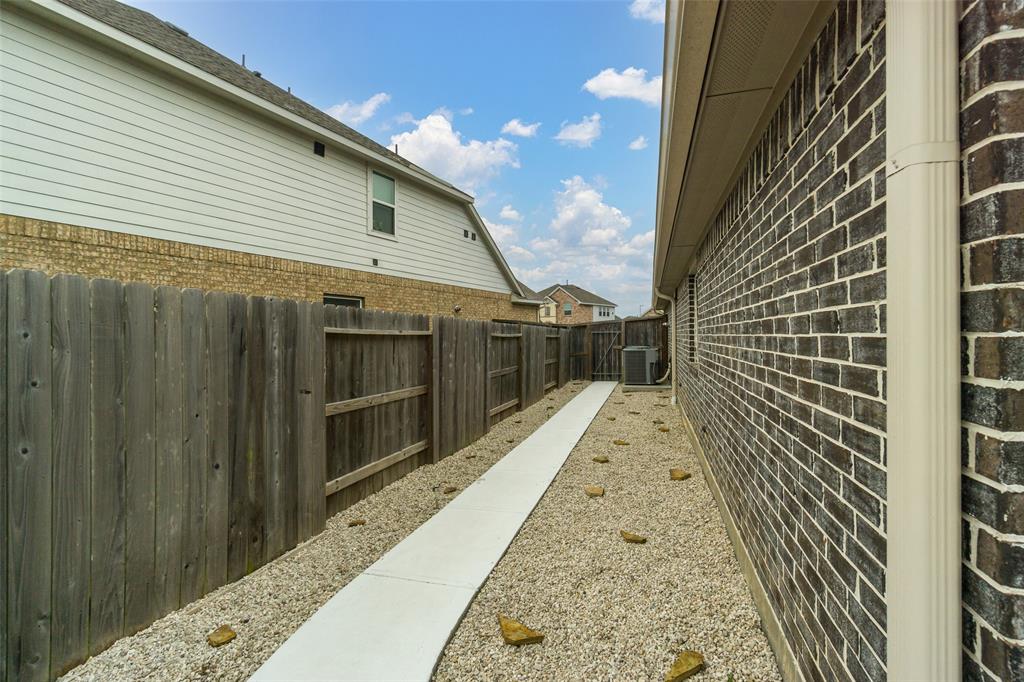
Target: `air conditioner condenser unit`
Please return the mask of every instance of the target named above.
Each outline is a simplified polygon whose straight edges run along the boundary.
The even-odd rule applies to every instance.
[[[625,385],[652,385],[657,381],[660,358],[659,348],[647,346],[627,346],[622,349],[622,357],[625,374]]]

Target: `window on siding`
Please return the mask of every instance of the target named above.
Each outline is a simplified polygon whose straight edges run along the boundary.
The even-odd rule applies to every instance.
[[[392,178],[373,170],[371,174],[372,210],[371,225],[372,231],[390,235],[395,235],[396,191],[396,181]]]
[[[323,304],[335,305],[349,307],[364,308],[364,297],[350,296],[334,294],[324,294],[323,299]]]
[[[697,289],[696,284],[696,275],[689,274],[687,280],[688,318],[685,331],[686,335],[688,359],[691,363],[697,362],[696,335],[696,318],[697,312],[696,293]]]
[[[563,314],[569,317],[572,313],[572,304],[568,302],[567,302],[563,304]]]

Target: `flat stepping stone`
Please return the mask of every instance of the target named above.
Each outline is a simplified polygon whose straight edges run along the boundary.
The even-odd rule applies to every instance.
[[[704,669],[704,659],[701,653],[692,650],[688,650],[679,654],[671,668],[665,676],[665,682],[680,682],[691,677]]]
[[[606,418],[608,419],[606,420],[611,421],[615,421],[616,419],[616,417],[612,416],[610,416]]]
[[[620,530],[620,534],[624,540],[628,543],[638,544],[642,544],[646,543],[647,539],[646,537],[623,530]]]
[[[614,445],[619,446],[628,446],[630,442],[623,440],[619,439],[615,439],[613,442]]]
[[[670,430],[670,428],[665,426],[662,426],[657,429],[661,432],[669,432]]]
[[[443,490],[443,494],[450,494],[455,492],[459,489],[458,488],[454,486],[448,486]]]
[[[224,624],[214,630],[207,635],[208,644],[212,647],[216,648],[224,645],[236,638],[236,632],[228,625]]]
[[[638,411],[629,411],[629,414],[632,415],[637,415],[642,414]]]
[[[599,455],[592,458],[592,461],[603,464],[609,462],[609,458],[608,457],[603,455]]]
[[[348,522],[347,526],[352,527],[363,526],[368,522],[364,519],[355,519]]]
[[[670,480],[677,481],[684,481],[690,478],[692,474],[682,469],[674,468],[670,470]]]
[[[503,639],[506,644],[514,646],[520,646],[541,643],[544,638],[544,634],[538,631],[534,630],[515,620],[499,614],[498,619]]]
[[[584,491],[588,497],[600,497],[604,496],[605,492],[604,488],[600,486],[590,485],[584,485]]]

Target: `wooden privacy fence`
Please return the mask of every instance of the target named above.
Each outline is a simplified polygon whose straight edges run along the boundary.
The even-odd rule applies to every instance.
[[[323,307],[318,304],[61,276],[51,278],[37,271],[12,271],[0,276],[0,380],[4,402],[0,415],[0,545],[0,616],[4,617],[0,647],[0,679],[29,680],[53,678],[123,636],[249,572],[321,530],[324,524]]]
[[[660,352],[660,365],[662,372],[668,365],[668,334],[667,317],[662,316],[595,323],[574,326],[569,329],[567,363],[571,379],[606,380],[619,381],[623,379],[621,361],[621,350],[623,346],[639,345],[657,347]]]
[[[255,297],[15,270],[0,274],[0,645],[0,680],[49,680],[165,614],[255,570],[324,528],[326,518],[421,465],[445,457],[485,434],[492,424],[541,399],[545,392],[569,380],[569,329],[370,311],[289,300]]]

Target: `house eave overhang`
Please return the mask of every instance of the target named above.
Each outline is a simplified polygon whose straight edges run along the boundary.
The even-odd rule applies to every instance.
[[[741,172],[746,161],[834,7],[835,0],[796,2],[781,0],[753,3],[728,0],[689,2],[669,0],[666,19],[665,54],[652,303],[657,305],[658,292],[669,295],[687,274],[698,247]]]

